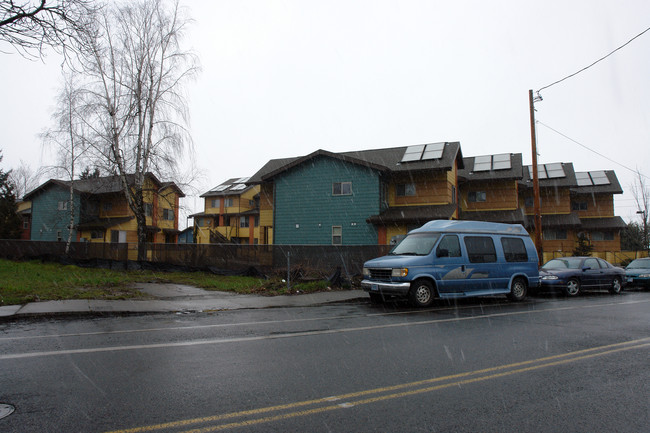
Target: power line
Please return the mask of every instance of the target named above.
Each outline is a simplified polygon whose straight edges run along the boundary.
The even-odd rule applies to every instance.
[[[650,31],[650,27],[635,36],[624,44],[615,49],[606,55],[597,60],[589,65],[581,69],[574,73],[567,76],[548,85],[541,88],[535,92],[539,95],[541,91],[564,81],[588,69],[612,55],[629,44],[633,41],[641,36],[647,32]]]
[[[598,155],[630,171],[635,174],[639,174],[643,177],[647,179],[647,177],[639,172],[616,161],[607,156],[602,154],[597,151],[592,149],[585,145],[553,128],[538,120],[536,122],[552,131],[561,136]]]

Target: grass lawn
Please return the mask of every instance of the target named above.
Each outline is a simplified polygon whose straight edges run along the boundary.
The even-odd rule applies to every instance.
[[[233,291],[239,293],[255,293],[267,295],[276,295],[287,294],[286,284],[279,280],[265,280],[253,277],[220,276],[208,273],[198,272],[115,271],[104,269],[87,268],[36,261],[19,262],[0,259],[0,305],[14,305],[37,301],[76,299],[103,299],[107,300],[126,299],[146,299],[147,296],[133,287],[135,283],[150,282],[183,284],[218,291]],[[310,293],[327,289],[328,283],[324,281],[293,284],[291,290]]]

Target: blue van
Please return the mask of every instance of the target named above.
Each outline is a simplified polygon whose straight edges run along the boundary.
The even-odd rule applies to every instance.
[[[426,223],[420,228],[413,230],[385,256],[368,261],[364,264],[362,288],[369,293],[372,302],[376,303],[395,297],[408,298],[418,307],[428,307],[436,297],[445,299],[503,294],[516,301],[524,300],[529,287],[539,287],[538,256],[533,242],[524,227],[518,224],[508,224],[473,221],[437,220]]]

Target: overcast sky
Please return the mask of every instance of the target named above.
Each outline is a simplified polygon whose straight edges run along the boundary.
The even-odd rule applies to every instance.
[[[192,134],[202,181],[195,184],[200,194],[229,178],[251,176],[270,159],[305,155],[319,149],[337,152],[459,140],[464,157],[507,152],[522,153],[525,164],[531,164],[531,148],[528,89],[537,90],[585,67],[650,27],[650,2],[646,0],[561,0],[421,1],[181,0],[194,20],[185,43],[199,56],[203,72],[188,88]],[[576,171],[614,169],[626,193],[615,197],[616,213],[629,222],[637,211],[630,189],[636,167],[650,177],[650,31],[599,64],[574,77],[542,91],[543,101],[537,104],[539,163],[573,162]],[[2,169],[19,166],[21,159],[34,168],[46,164],[38,134],[51,125],[50,114],[60,82],[59,59],[52,52],[43,63],[0,52],[0,80],[3,89],[0,110]],[[202,210],[203,202],[190,198],[186,204],[194,211]]]

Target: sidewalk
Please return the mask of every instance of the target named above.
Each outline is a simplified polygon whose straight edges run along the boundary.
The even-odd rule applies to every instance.
[[[153,298],[146,300],[73,300],[34,302],[23,305],[6,306],[0,307],[0,320],[10,318],[49,315],[80,314],[158,313],[163,312],[196,312],[245,309],[256,309],[278,307],[300,307],[357,300],[367,300],[367,294],[361,290],[328,291],[309,294],[300,294],[289,296],[276,296],[242,295],[229,292],[208,291],[194,287],[174,284],[142,283],[135,287]]]

